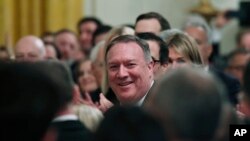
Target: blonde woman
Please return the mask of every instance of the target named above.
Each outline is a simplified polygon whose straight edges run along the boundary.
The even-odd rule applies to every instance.
[[[180,31],[174,30],[170,30],[166,32],[168,33],[167,34],[164,39],[169,49],[169,59],[168,64],[170,68],[179,68],[177,67],[188,65],[188,64],[193,65],[203,66],[203,64],[204,64],[199,51],[198,48],[198,46],[194,39],[186,34]]]

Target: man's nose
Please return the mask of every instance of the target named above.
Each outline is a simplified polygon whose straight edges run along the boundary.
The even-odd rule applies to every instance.
[[[128,74],[126,67],[125,68],[122,64],[119,68],[118,73],[117,77],[118,76],[120,78],[126,77]]]

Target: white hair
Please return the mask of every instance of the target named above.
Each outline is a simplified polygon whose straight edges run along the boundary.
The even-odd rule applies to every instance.
[[[188,17],[187,17],[186,21],[185,21],[182,29],[184,30],[189,27],[198,27],[202,28],[205,32],[207,36],[208,43],[211,44],[212,44],[212,35],[211,30],[208,24],[204,18],[197,14],[193,14],[191,15]]]

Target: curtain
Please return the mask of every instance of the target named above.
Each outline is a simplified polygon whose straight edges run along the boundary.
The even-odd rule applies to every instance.
[[[54,32],[62,28],[67,28],[76,31],[76,25],[78,21],[83,15],[83,6],[84,0],[0,0],[0,44],[3,44],[9,47],[13,47],[17,41],[19,39],[23,36],[28,35],[34,35],[39,36],[43,33],[47,31]]]

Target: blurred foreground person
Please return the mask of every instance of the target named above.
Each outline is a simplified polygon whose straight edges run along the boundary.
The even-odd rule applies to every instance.
[[[54,79],[47,71],[47,66],[43,63],[35,63],[21,62],[16,62],[6,63],[0,62],[0,78],[1,76],[0,87],[1,92],[0,99],[0,120],[1,126],[0,141],[41,141],[42,139],[51,141],[55,140],[55,136],[54,132],[50,132],[50,136],[45,137],[46,131],[51,121],[60,107],[64,98],[60,93],[59,87],[58,87],[61,83]]]
[[[101,123],[94,137],[94,141],[166,141],[166,136],[165,138],[163,127],[152,117],[141,109],[137,107],[112,107],[110,110],[105,113],[105,118]]]
[[[188,140],[197,141],[207,141],[220,139],[224,139],[228,137],[229,128],[229,124],[235,120],[236,120],[236,116],[226,98],[226,94],[223,85],[208,72],[201,70],[197,68],[186,67],[182,67],[182,68],[171,71],[167,73],[153,92],[149,100],[150,101],[147,106],[152,113],[154,115],[161,121],[165,128],[166,133],[170,140],[177,140],[184,141]]]

